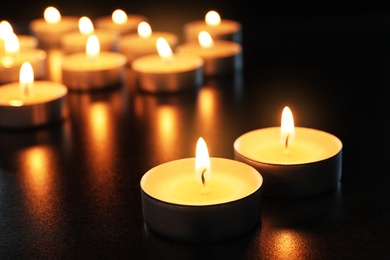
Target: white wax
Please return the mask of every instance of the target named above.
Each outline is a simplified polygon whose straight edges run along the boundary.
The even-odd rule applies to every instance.
[[[62,69],[67,71],[84,72],[95,71],[100,71],[116,69],[120,68],[124,66],[126,62],[126,57],[120,53],[110,52],[100,52],[98,56],[94,59],[90,59],[85,52],[79,52],[81,53],[76,53],[63,57],[62,65]]]
[[[231,57],[236,55],[242,52],[242,48],[241,45],[234,42],[218,40],[216,40],[213,47],[209,48],[203,47],[197,42],[188,42],[178,46],[177,48],[177,52],[190,53],[200,56],[206,60],[223,58],[227,57]]]
[[[90,35],[85,35],[78,31],[74,31],[64,34],[61,38],[61,46],[62,50],[66,53],[85,52],[86,48],[86,44],[88,39]],[[119,38],[118,34],[110,31],[101,29],[102,30],[95,30],[93,34],[97,36],[100,46],[100,51],[112,51],[116,43]]]
[[[196,206],[213,205],[235,201],[247,197],[255,192],[261,187],[263,180],[261,175],[253,167],[237,161],[220,158],[211,158],[211,178],[207,184],[206,193],[201,183],[197,182],[194,174],[195,166],[195,158],[187,158],[162,164],[155,167],[148,171],[141,179],[141,187],[148,195],[154,198],[165,202],[183,205],[191,205]]]
[[[64,97],[68,91],[66,86],[62,84],[54,82],[48,81],[35,81],[31,94],[27,96],[23,96],[20,87],[19,83],[11,83],[0,86],[0,106],[26,106],[39,104],[48,102]]]
[[[178,42],[178,38],[175,34],[167,32],[159,32],[157,31],[152,33],[149,37],[145,38],[139,37],[138,33],[134,33],[122,36],[119,42],[118,47],[119,51],[125,55],[130,62],[136,58],[150,54],[157,54],[156,42],[159,37],[163,37],[167,42],[172,49],[174,50]]]
[[[38,45],[38,40],[36,37],[28,35],[17,35],[17,36],[19,43],[20,47],[20,51],[23,51],[27,49],[33,49],[37,47]]]
[[[241,31],[241,24],[236,21],[226,19],[222,19],[219,25],[208,25],[205,20],[201,20],[190,22],[184,25],[184,31],[187,41],[197,40],[198,36],[201,31],[207,31],[213,39],[223,39],[230,35],[239,34]]]
[[[203,59],[200,57],[192,54],[180,53],[175,53],[172,61],[167,61],[162,58],[157,54],[152,54],[137,58],[132,63],[132,67],[135,71],[145,73],[166,74],[173,73],[177,73],[195,70],[203,65]]]
[[[342,148],[342,144],[340,140],[332,134],[322,131],[314,129],[301,127],[295,127],[295,136],[293,144],[287,150],[282,144],[280,138],[280,127],[269,127],[248,132],[237,138],[234,144],[234,149],[243,156],[255,162],[260,162],[268,164],[289,165],[305,164],[322,161],[332,157],[339,153]]]
[[[102,29],[106,29],[119,34],[122,35],[124,34],[136,32],[138,27],[138,24],[143,21],[147,21],[146,17],[145,17],[141,15],[131,14],[127,14],[128,19],[125,23],[121,24],[117,24],[113,22],[112,17],[113,16],[105,16],[97,18],[94,22],[96,28]]]

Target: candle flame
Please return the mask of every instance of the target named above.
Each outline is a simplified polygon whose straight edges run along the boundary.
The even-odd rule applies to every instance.
[[[24,62],[21,67],[20,71],[19,80],[20,89],[22,93],[23,97],[25,97],[31,95],[34,83],[34,74],[32,66],[30,62]]]
[[[168,62],[172,60],[173,58],[173,54],[171,49],[168,43],[164,38],[160,37],[159,37],[156,42],[157,49],[160,56],[164,60]]]
[[[281,127],[281,139],[282,145],[286,148],[290,147],[292,145],[294,138],[295,133],[293,116],[291,111],[289,107],[287,105],[283,110],[282,114]]]
[[[61,19],[61,15],[59,11],[54,7],[52,6],[50,6],[46,8],[44,12],[44,18],[47,23],[54,24],[58,23]]]
[[[4,46],[6,53],[10,55],[19,53],[20,45],[18,38],[16,34],[12,32],[6,35],[4,41]]]
[[[207,13],[205,17],[205,21],[207,25],[216,26],[220,24],[221,20],[220,16],[216,11],[212,10],[208,12]]]
[[[88,57],[92,60],[96,58],[99,55],[100,51],[100,44],[97,36],[95,35],[90,35],[87,40],[86,47],[86,52]]]
[[[140,22],[137,29],[138,29],[138,33],[141,38],[146,38],[150,37],[150,36],[152,32],[150,25],[146,22],[142,21],[144,22]]]
[[[112,21],[116,24],[124,24],[126,23],[128,19],[127,15],[124,11],[120,9],[116,9],[112,14]]]
[[[197,142],[195,164],[195,179],[205,187],[210,178],[211,174],[211,165],[208,151],[207,146],[203,138],[201,137],[200,137]]]
[[[0,22],[0,38],[1,40],[5,40],[5,39],[9,34],[13,33],[13,29],[11,25],[8,21],[3,20],[3,21]]]
[[[214,44],[213,40],[209,33],[205,31],[201,31],[198,36],[198,39],[201,46],[205,48],[211,48],[215,45]]]
[[[94,31],[94,27],[92,22],[89,17],[84,16],[79,19],[79,24],[78,22],[80,32],[83,34],[88,35],[93,33]]]

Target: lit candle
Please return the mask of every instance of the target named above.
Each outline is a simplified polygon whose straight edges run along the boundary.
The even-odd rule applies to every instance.
[[[19,42],[19,46],[20,50],[30,49],[33,48],[37,48],[38,44],[38,41],[36,37],[29,35],[23,35],[17,34],[15,33],[17,37]],[[7,21],[4,20],[0,22],[0,56],[5,54],[4,53],[4,41],[7,36],[8,35],[14,32],[11,24]]]
[[[256,168],[262,175],[264,179],[264,188],[263,192],[264,196],[282,198],[299,198],[315,196],[325,193],[336,188],[341,178],[342,164],[342,142],[335,136],[329,133],[319,130],[302,127],[295,127],[291,111],[287,106],[283,110],[281,127],[271,127],[251,131],[240,136],[234,143],[235,159],[248,164]]]
[[[60,40],[63,34],[67,32],[77,30],[78,28],[78,22],[79,18],[71,16],[61,16],[60,12],[53,6],[50,6],[45,9],[43,18],[39,18],[34,20],[30,22],[29,27],[32,32],[38,39],[41,46],[46,47],[60,47]]]
[[[137,29],[138,33],[134,33],[122,36],[119,42],[118,47],[119,52],[123,53],[127,58],[129,65],[136,58],[150,54],[157,54],[156,42],[158,38],[162,37],[166,40],[172,49],[176,49],[175,48],[178,42],[178,37],[174,34],[169,32],[153,31],[150,26],[147,22],[143,21],[138,25]]]
[[[20,69],[20,77],[19,82],[8,83],[0,87],[0,127],[9,128],[30,128],[60,122],[67,116],[68,111],[66,105],[67,88],[63,84],[47,81],[34,81],[34,74],[32,66],[29,62],[24,62]]]
[[[241,70],[243,66],[243,54],[241,45],[237,43],[229,41],[218,40],[214,41],[209,33],[205,31],[200,31],[198,39],[200,40],[197,42],[193,41],[182,44],[177,47],[176,51],[184,53],[191,53],[199,56],[203,58],[204,62],[204,74],[208,76],[217,75],[235,71]]]
[[[105,29],[99,29],[95,30],[94,26],[91,20],[87,16],[82,16],[79,20],[79,31],[74,31],[66,33],[61,39],[61,48],[65,54],[69,54],[84,51],[86,47],[86,43],[89,36],[93,34],[96,35],[99,40],[100,48],[101,51],[113,51],[115,44],[118,39],[118,35],[112,32]]]
[[[46,61],[47,55],[45,51],[39,49],[29,48],[22,50],[21,51],[18,37],[12,32],[3,35],[4,50],[4,54],[0,58],[0,82],[1,84],[13,82],[17,82],[19,79],[19,74],[22,64],[27,61],[31,64],[34,70],[35,78],[39,79],[43,79],[46,74]]]
[[[165,39],[161,37],[157,39],[156,44],[158,54],[151,54],[134,59],[131,66],[135,73],[136,80],[139,90],[152,93],[173,92],[177,92],[187,90],[192,90],[200,87],[203,82],[203,68],[204,62],[202,58],[193,54],[181,53],[174,54],[168,43]]]
[[[197,41],[199,33],[202,31],[207,31],[213,39],[232,41],[242,44],[242,28],[241,24],[237,21],[226,19],[221,19],[219,13],[211,9],[206,15],[204,20],[200,20],[189,22],[184,25],[184,32],[186,41]]]
[[[126,58],[123,54],[107,51],[100,52],[100,48],[99,41],[96,35],[89,35],[86,45],[86,51],[74,53],[63,57],[62,64],[62,79],[63,83],[73,90],[84,90],[82,91],[115,87],[120,85],[123,81],[125,65],[126,65]]]
[[[144,222],[150,231],[164,238],[178,242],[199,244],[226,241],[244,235],[260,224],[261,220],[261,189],[263,181],[262,176],[253,167],[237,161],[221,158],[209,157],[206,144],[203,139],[199,138],[196,151],[196,157],[176,160],[159,165],[146,172],[140,181]]]
[[[147,21],[147,18],[141,15],[132,14],[128,14],[124,11],[120,9],[117,9],[112,12],[111,16],[106,16],[100,17],[95,20],[96,28],[102,29],[106,29],[117,33],[118,35],[122,35],[130,33],[135,33],[137,30],[138,24],[143,21]]]

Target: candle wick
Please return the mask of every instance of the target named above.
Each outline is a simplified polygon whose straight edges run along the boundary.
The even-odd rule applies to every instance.
[[[290,134],[287,134],[285,144],[286,150],[288,147],[288,142]]]
[[[205,176],[204,175],[207,169],[206,168],[202,171],[201,176],[201,180],[203,185],[206,186]]]

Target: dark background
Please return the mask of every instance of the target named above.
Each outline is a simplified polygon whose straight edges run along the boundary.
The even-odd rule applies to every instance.
[[[130,1],[124,2],[64,1],[21,4],[14,1],[0,7],[0,19],[10,21],[16,32],[28,33],[28,21],[41,17],[45,6],[54,5],[65,15],[86,15],[92,18],[110,14],[116,8],[148,17],[153,30],[174,31],[183,39],[182,27],[186,22],[202,19],[208,10],[215,9],[223,18],[237,20],[243,24],[244,71],[208,79],[197,95],[154,96],[136,93],[129,79],[120,89],[95,93],[69,93],[70,117],[61,124],[37,129],[18,131],[0,129],[0,258],[102,258],[165,259],[390,259],[390,184],[389,159],[390,135],[388,91],[390,80],[390,10],[372,2],[359,5],[347,5],[334,2],[303,4],[274,2],[270,3],[241,1]],[[143,224],[140,197],[139,181],[143,174],[152,167],[167,161],[193,156],[197,137],[204,136],[211,156],[233,158],[233,142],[239,135],[257,128],[279,125],[281,112],[285,104],[291,107],[297,125],[320,129],[338,136],[343,143],[343,175],[339,188],[320,197],[297,200],[264,199],[262,221],[258,229],[240,239],[215,245],[184,245],[165,241],[148,232]],[[169,122],[171,127],[166,130],[161,122]],[[213,101],[208,109],[205,100]]]

